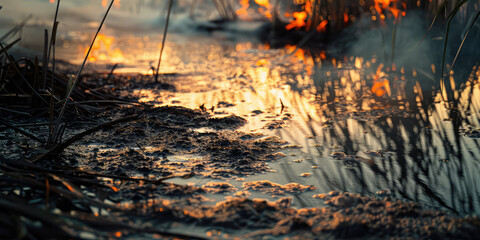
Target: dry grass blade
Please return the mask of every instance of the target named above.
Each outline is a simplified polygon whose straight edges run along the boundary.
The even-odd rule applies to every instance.
[[[19,75],[20,77],[25,83],[32,91],[34,94],[38,96],[41,100],[47,104],[49,103],[36,91],[24,76],[18,67],[16,63],[12,57],[8,54],[7,50],[1,42],[0,41],[0,46],[2,51],[4,52],[14,69]]]
[[[445,81],[444,77],[445,71],[445,66],[447,49],[448,45],[449,35],[451,27],[451,24],[454,18],[459,10],[468,0],[460,0],[456,3],[455,7],[452,12],[448,15],[447,20],[447,27],[445,35],[443,54],[442,58],[441,75],[441,85],[440,85],[443,89],[441,96],[442,95],[443,100],[449,101],[453,100],[453,95],[451,91],[450,81]],[[443,92],[447,92],[447,99],[445,99]]]
[[[168,10],[167,15],[166,22],[163,34],[162,45],[161,44],[160,54],[157,66],[155,77],[155,82],[158,82],[158,78],[160,66],[164,49],[166,39],[168,28],[170,16],[171,11],[173,3],[173,0],[169,0]]]
[[[71,88],[68,92],[65,98],[65,101],[58,117],[54,126],[52,136],[48,141],[49,146],[51,143],[52,139],[56,139],[61,138],[61,134],[58,131],[62,121],[63,116],[65,112],[66,107],[70,99],[72,93],[77,83],[79,77],[83,70],[88,59],[88,57],[92,49],[96,39],[99,33],[102,28],[108,14],[112,7],[115,0],[112,0],[103,18],[91,43],[87,53],[79,70],[75,77]]]
[[[105,128],[107,128],[119,123],[137,120],[140,118],[138,115],[134,115],[129,117],[119,119],[109,122],[103,124],[87,130],[78,134],[74,136],[62,143],[55,146],[46,152],[38,155],[30,159],[31,162],[34,162],[44,158],[49,155],[56,154],[58,154],[66,148],[75,142],[81,139],[87,135]]]
[[[6,53],[6,51],[7,51],[22,39],[20,38],[17,39],[11,43],[6,46],[5,48],[0,50],[0,55],[4,53]]]
[[[29,15],[18,25],[13,28],[5,34],[0,38],[0,42],[2,42],[9,38],[12,34],[13,35],[18,32],[26,25],[29,20],[33,18],[33,15]]]
[[[58,0],[57,3],[56,10],[53,23],[52,29],[52,33],[48,47],[48,53],[46,57],[46,65],[45,62],[43,66],[44,68],[44,73],[43,80],[44,78],[44,83],[46,82],[47,72],[48,67],[50,62],[50,56],[52,51],[52,47],[53,49],[55,45],[56,34],[58,25],[57,19],[58,17],[59,7],[61,0]],[[53,78],[52,80],[52,86],[53,84]],[[53,90],[53,85],[52,88]]]
[[[458,49],[454,59],[450,68],[450,70],[452,70],[456,62],[460,52],[463,47],[464,44],[470,32],[474,25],[474,24],[480,15],[480,10],[479,10],[468,28],[467,33],[466,31],[465,35],[462,40],[461,44]]]

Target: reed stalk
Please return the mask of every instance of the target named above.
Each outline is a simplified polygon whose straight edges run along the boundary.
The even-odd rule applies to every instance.
[[[52,136],[48,139],[47,145],[48,147],[51,143],[52,145],[52,140],[60,138],[64,131],[60,133],[58,133],[59,127],[63,117],[67,105],[70,100],[71,95],[75,86],[76,85],[81,74],[85,66],[96,39],[99,33],[102,28],[107,16],[111,9],[115,0],[112,0],[109,5],[105,14],[102,20],[92,41],[85,57],[80,68],[75,77],[72,85],[70,89],[66,95],[65,100],[59,115],[57,119],[54,127]]]
[[[160,51],[160,54],[156,70],[155,78],[155,82],[159,83],[158,82],[159,71],[163,53],[166,40],[169,22],[171,11],[173,3],[173,0],[169,0],[168,9],[165,27],[164,29],[162,43]]]

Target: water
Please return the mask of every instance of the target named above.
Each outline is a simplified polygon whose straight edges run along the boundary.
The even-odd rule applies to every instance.
[[[241,131],[262,133],[277,136],[299,147],[282,150],[286,157],[269,164],[273,172],[247,177],[242,181],[229,181],[239,189],[244,181],[265,180],[280,184],[297,183],[315,186],[315,190],[305,194],[294,195],[296,207],[311,207],[321,204],[310,195],[336,190],[374,196],[378,191],[388,190],[395,199],[416,201],[433,208],[447,210],[463,214],[480,213],[479,143],[473,131],[479,126],[479,69],[472,64],[472,77],[452,80],[459,82],[454,92],[457,97],[456,106],[444,101],[438,93],[438,70],[406,68],[393,71],[380,67],[382,60],[375,56],[347,56],[343,59],[322,59],[321,55],[298,49],[272,49],[256,40],[234,37],[230,33],[199,35],[175,33],[168,36],[161,73],[176,73],[170,80],[177,86],[176,92],[160,91],[149,89],[133,89],[127,93],[140,97],[140,101],[197,108],[203,104],[208,108],[214,106],[217,116],[236,114],[250,121]],[[161,39],[160,30],[152,33],[152,29],[161,29],[161,15],[154,14],[151,8],[141,8],[154,16],[154,20],[142,18],[135,14],[136,10],[129,10],[130,16],[137,16],[131,24],[123,28],[115,20],[125,16],[114,12],[104,30],[105,35],[115,39],[110,47],[104,47],[93,53],[98,63],[109,64],[120,63],[119,72],[148,72],[149,67],[155,64]],[[68,3],[78,17],[84,17],[78,12],[93,11],[77,26],[78,18],[67,18],[62,14],[57,57],[76,63],[80,62],[104,8],[84,4]],[[39,49],[38,40],[43,33],[37,26],[48,26],[53,8],[47,4],[29,0],[45,12],[23,31],[27,39],[22,43],[25,48]],[[8,8],[19,7],[18,1],[5,3],[2,21],[23,19],[12,12],[4,12]],[[384,83],[385,78],[389,85],[380,85],[383,92],[371,93],[374,82]],[[112,61],[116,48],[121,51],[122,57]],[[208,180],[195,178],[193,184],[202,185]],[[137,31],[124,34],[139,25],[143,27]],[[343,156],[341,152],[348,156],[336,160],[332,155]],[[102,54],[107,55],[105,60],[100,59]],[[271,196],[259,194],[254,196],[267,197]],[[13,26],[12,22],[2,26]]]
[[[397,199],[417,201],[436,209],[445,209],[465,214],[478,212],[479,191],[478,160],[479,155],[478,140],[468,135],[468,130],[478,127],[479,102],[478,93],[478,70],[474,72],[475,78],[455,93],[461,96],[457,107],[460,111],[458,118],[452,119],[440,96],[428,106],[424,106],[417,86],[408,94],[393,86],[404,86],[408,83],[400,78],[391,82],[392,94],[378,97],[371,93],[369,71],[375,72],[375,67],[367,68],[365,63],[360,70],[351,65],[328,70],[330,77],[318,78],[324,70],[317,68],[311,76],[308,70],[311,66],[284,50],[265,50],[265,46],[251,44],[248,49],[242,49],[239,44],[211,43],[209,50],[198,55],[190,53],[188,60],[209,58],[202,69],[209,69],[210,74],[179,80],[179,93],[153,93],[148,90],[134,90],[146,101],[162,102],[166,104],[174,103],[193,108],[215,106],[219,116],[233,114],[245,117],[250,122],[240,130],[258,132],[279,137],[301,148],[285,150],[286,157],[269,165],[277,172],[245,178],[245,181],[266,179],[279,184],[294,182],[317,187],[313,193],[323,193],[333,190],[347,191],[372,196],[378,191],[387,190]],[[299,206],[310,207],[319,204],[308,195],[297,196]],[[336,151],[351,155],[337,161],[330,155]],[[263,58],[269,63],[263,66],[258,62]],[[233,105],[226,108],[224,102]],[[430,109],[426,113],[424,107]]]

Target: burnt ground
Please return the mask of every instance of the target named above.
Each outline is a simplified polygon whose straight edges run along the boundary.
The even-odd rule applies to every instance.
[[[320,207],[299,209],[291,206],[292,201],[291,195],[308,194],[314,187],[293,183],[282,185],[267,181],[245,182],[239,189],[226,181],[271,171],[267,163],[280,160],[284,155],[279,151],[290,146],[279,138],[235,131],[247,121],[238,116],[217,117],[204,109],[191,109],[179,106],[155,107],[143,104],[128,105],[102,107],[91,118],[97,120],[94,124],[79,120],[69,122],[67,138],[103,122],[135,116],[133,120],[103,128],[76,141],[58,155],[49,155],[34,163],[38,167],[30,167],[26,164],[14,165],[38,155],[38,150],[42,145],[6,127],[2,128],[0,134],[1,138],[2,166],[7,167],[0,176],[3,182],[0,208],[11,211],[2,215],[6,219],[20,221],[26,230],[24,234],[7,221],[0,228],[1,239],[16,236],[23,239],[50,238],[110,239],[127,237],[134,238],[198,238],[227,239],[237,237],[244,239],[281,239],[288,237],[292,239],[357,238],[431,238],[475,239],[480,232],[480,220],[476,217],[460,217],[447,212],[425,209],[416,203],[396,201],[388,196],[361,196],[356,194],[335,192],[312,196],[318,200]],[[212,181],[200,186],[178,184],[166,182],[164,178],[189,178],[194,176]],[[251,190],[282,197],[277,202],[250,198]],[[34,121],[39,126],[29,127],[28,131],[39,135],[47,129],[41,119]],[[36,216],[20,210],[12,211],[11,207],[15,202],[26,209],[27,205],[39,212]],[[221,195],[232,193],[226,200],[216,202],[208,196]],[[11,115],[5,118],[11,122],[28,123],[20,117]],[[62,228],[57,230],[47,219],[41,218],[40,214],[46,214]],[[187,234],[181,230],[185,226],[195,226],[197,230]],[[21,178],[13,178],[7,173],[12,171],[21,174]],[[22,220],[13,213],[21,213]]]

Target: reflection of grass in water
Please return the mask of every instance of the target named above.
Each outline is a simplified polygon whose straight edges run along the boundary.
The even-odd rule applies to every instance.
[[[395,194],[406,199],[419,200],[426,202],[433,200],[435,206],[441,206],[464,213],[478,210],[475,206],[479,202],[477,186],[470,184],[478,181],[472,173],[478,169],[477,163],[472,161],[480,156],[479,152],[467,150],[467,147],[475,149],[479,144],[459,134],[459,128],[463,126],[469,126],[477,124],[478,120],[469,116],[468,112],[478,112],[478,99],[474,98],[474,92],[478,85],[478,71],[475,67],[473,76],[463,88],[456,90],[456,109],[446,108],[432,100],[428,101],[420,101],[420,92],[405,97],[414,98],[408,102],[421,107],[405,108],[413,117],[407,117],[397,116],[388,114],[376,119],[374,125],[364,121],[357,122],[356,127],[370,135],[379,145],[381,149],[396,150],[396,156],[376,159],[355,169],[332,171],[319,171],[319,182],[330,182],[325,186],[350,191],[372,193],[381,188],[391,188]],[[330,92],[333,96],[326,100],[333,106],[320,108],[323,114],[337,120],[328,123],[332,126],[325,135],[323,141],[324,145],[339,144],[349,154],[354,154],[360,151],[364,151],[365,143],[357,136],[351,135],[346,119],[335,119],[338,115],[344,113],[336,108],[333,103],[337,104],[345,99],[338,87],[342,88],[339,80],[335,78],[328,78],[319,85],[321,99]],[[317,135],[314,122],[308,122],[305,131],[310,131],[310,135]],[[433,97],[437,95],[437,91],[428,94]],[[321,156],[326,149],[318,149]],[[435,126],[433,130],[426,129],[431,125]],[[413,90],[406,89],[405,92],[413,93]],[[450,117],[450,121],[446,122],[443,120]],[[368,101],[368,99],[362,99],[358,101]],[[335,143],[328,139],[336,139]],[[428,92],[423,88],[424,95]],[[449,161],[439,161],[446,158]],[[334,164],[329,167],[337,168]],[[429,106],[422,106],[425,102]],[[420,109],[427,109],[423,113]],[[374,181],[371,174],[376,177]],[[335,77],[344,76],[340,74]]]

